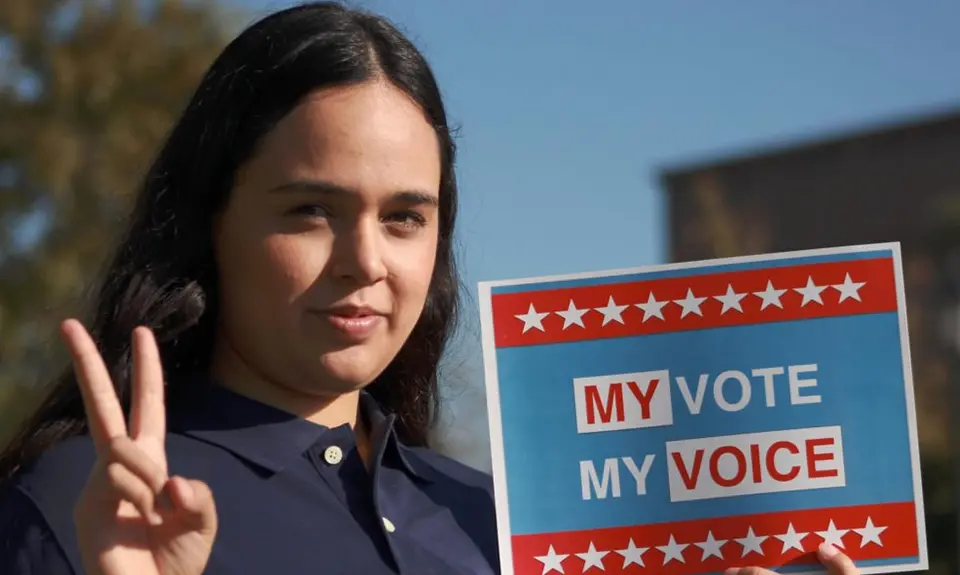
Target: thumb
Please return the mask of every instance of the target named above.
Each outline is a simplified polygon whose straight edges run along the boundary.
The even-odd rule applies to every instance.
[[[827,568],[829,575],[858,575],[859,571],[855,564],[849,557],[834,546],[826,543],[820,546],[818,550],[818,558]]]
[[[196,530],[212,538],[217,530],[217,515],[212,492],[208,486],[202,481],[186,479],[175,475],[168,482],[167,487],[173,509],[183,516],[186,521]]]

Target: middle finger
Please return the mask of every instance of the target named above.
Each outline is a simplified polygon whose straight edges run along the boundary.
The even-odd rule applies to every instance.
[[[165,434],[165,415],[163,372],[158,348],[153,334],[148,328],[138,327],[133,333],[134,368],[133,383],[133,395],[130,431],[133,438],[149,437],[159,441],[162,446]]]

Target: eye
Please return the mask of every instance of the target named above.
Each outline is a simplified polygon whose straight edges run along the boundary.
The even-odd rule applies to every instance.
[[[412,210],[407,210],[394,213],[389,215],[385,219],[389,224],[394,225],[406,230],[413,230],[421,228],[426,225],[426,218],[421,214]]]
[[[294,208],[290,211],[291,214],[315,218],[327,218],[331,216],[331,212],[325,206],[314,204],[304,204],[306,205],[301,205]]]

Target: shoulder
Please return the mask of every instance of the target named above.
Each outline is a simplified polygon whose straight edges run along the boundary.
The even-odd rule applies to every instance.
[[[52,532],[46,521],[30,498],[15,485],[10,484],[0,488],[0,573],[7,575],[73,575],[81,570],[79,563],[72,561],[64,550],[63,545]]]
[[[408,463],[425,482],[422,488],[434,503],[446,508],[482,552],[490,565],[497,565],[499,560],[497,519],[493,481],[490,475],[431,449],[415,447],[405,447],[405,456]]]
[[[73,532],[72,512],[76,501],[96,460],[96,453],[90,436],[77,436],[66,440],[49,449],[30,465],[20,470],[14,479],[15,486],[29,497],[57,536]]]
[[[0,488],[0,539],[2,546],[0,553],[0,572],[16,574],[48,573],[54,575],[81,572],[72,515],[74,503],[84,485],[95,458],[92,442],[87,437],[77,437],[65,441],[44,453],[32,464],[22,469]]]
[[[493,497],[493,483],[491,475],[461,462],[430,448],[424,447],[404,447],[409,457],[416,460],[432,475],[463,486],[483,490]]]
[[[407,447],[406,449],[435,471],[467,485],[471,485],[489,490],[493,490],[493,478],[490,474],[468,465],[460,461],[428,447]]]
[[[417,447],[405,447],[405,456],[408,464],[420,478],[426,481],[425,489],[433,500],[449,508],[457,515],[476,526],[476,534],[483,533],[485,539],[496,540],[496,510],[494,489],[492,476],[432,449]]]
[[[72,533],[74,529],[72,515],[73,509],[98,457],[90,435],[81,435],[64,440],[46,451],[33,462],[19,471],[12,480],[13,485],[31,499],[55,532],[68,531]],[[190,465],[192,461],[210,459],[205,452],[197,452],[196,441],[177,434],[168,434],[166,440],[167,460],[172,467]]]
[[[30,502],[37,518],[49,533],[51,539],[57,542],[65,555],[73,565],[81,565],[73,518],[73,509],[96,460],[96,452],[90,436],[76,436],[68,439],[47,450],[35,461],[21,470],[14,478],[11,486],[24,495]]]
[[[11,571],[16,574],[42,573],[56,575],[75,571],[62,571],[48,565],[54,553],[51,546],[56,545],[63,564],[81,565],[73,515],[75,505],[97,460],[97,454],[91,437],[86,434],[67,439],[48,449],[34,461],[21,469],[8,481],[0,487],[0,537],[7,537],[7,533],[18,528],[14,526],[13,517],[20,516],[19,523],[24,529],[24,521],[29,522],[28,528],[36,532],[36,537],[44,540],[45,549],[41,565],[33,570]],[[198,457],[193,447],[194,441],[179,435],[168,434],[166,443],[168,461],[187,465],[192,461],[209,458]],[[33,545],[20,537],[17,544],[8,539],[3,541],[7,551],[14,552],[13,546]],[[0,573],[9,573],[3,569],[6,558],[0,556]]]

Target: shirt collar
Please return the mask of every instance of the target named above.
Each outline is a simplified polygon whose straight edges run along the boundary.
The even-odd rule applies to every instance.
[[[433,468],[419,457],[415,450],[406,445],[397,437],[396,426],[396,415],[392,413],[387,413],[372,395],[364,391],[360,394],[359,410],[371,431],[371,443],[379,448],[378,453],[380,458],[394,456],[404,470],[410,475],[415,478],[428,483],[434,481]]]
[[[171,429],[227,450],[240,457],[274,473],[279,472],[319,441],[330,429],[247,397],[205,380],[188,381],[171,394],[168,407]],[[385,411],[371,394],[363,390],[360,395],[359,411],[371,430],[371,442],[376,453],[383,457],[396,457],[404,471],[416,478],[428,482],[432,481],[431,467],[419,457],[415,451],[401,442],[397,436],[395,427],[396,415]]]

